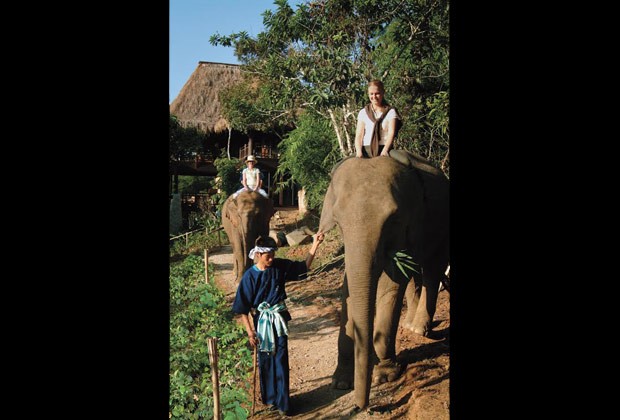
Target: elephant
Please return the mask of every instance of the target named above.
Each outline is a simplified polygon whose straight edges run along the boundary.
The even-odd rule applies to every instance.
[[[404,326],[424,336],[428,334],[435,311],[440,282],[449,263],[449,181],[442,172],[420,157],[401,150],[391,150],[390,157],[382,156],[369,159],[353,157],[346,158],[335,166],[323,203],[319,229],[325,233],[338,224],[344,243],[345,270],[342,291],[342,311],[338,345],[338,363],[332,379],[332,388],[349,389],[353,386],[355,404],[360,409],[368,407],[371,382],[393,381],[402,373],[402,366],[396,362],[395,341],[404,295],[408,301]],[[418,265],[411,265],[417,273],[407,269],[400,269],[395,261],[395,254],[403,252]]]
[[[232,195],[227,198],[222,207],[222,224],[231,244],[234,257],[234,272],[236,283],[239,283],[243,274],[253,263],[249,258],[248,254],[253,247],[258,236],[269,236],[269,222],[274,213],[274,208],[271,200],[254,191],[243,191],[234,199]]]

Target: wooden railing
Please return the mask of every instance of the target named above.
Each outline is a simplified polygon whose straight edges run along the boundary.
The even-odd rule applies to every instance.
[[[183,234],[172,237],[169,238],[170,241],[183,237],[185,237],[185,245],[188,246],[188,239],[190,234],[198,232],[203,230],[203,228],[202,228],[190,231],[183,233]],[[221,238],[220,231],[223,230],[223,226],[221,226],[217,228],[210,231],[209,232],[208,228],[204,228],[204,231],[205,229],[207,235],[212,234],[210,233],[218,232],[218,241],[220,246],[222,245],[221,242]]]
[[[269,146],[260,146],[254,147],[253,153],[248,153],[248,145],[246,144],[239,149],[239,159],[244,160],[248,155],[253,154],[255,157],[260,158],[278,159],[278,155],[277,148]]]
[[[202,166],[213,164],[213,158],[210,156],[196,155],[193,159],[184,161],[183,162],[189,166],[194,168],[197,169]]]

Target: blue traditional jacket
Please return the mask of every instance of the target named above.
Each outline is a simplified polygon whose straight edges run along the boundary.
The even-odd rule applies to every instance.
[[[233,312],[239,314],[248,314],[252,309],[256,309],[261,303],[265,302],[272,306],[284,301],[287,297],[285,289],[285,282],[290,281],[304,279],[307,272],[306,261],[294,261],[286,259],[276,258],[273,262],[272,266],[263,271],[259,270],[255,264],[244,273],[240,282],[232,308]],[[286,321],[290,321],[291,317],[289,311],[283,311],[281,314]],[[258,317],[254,317],[255,325]]]

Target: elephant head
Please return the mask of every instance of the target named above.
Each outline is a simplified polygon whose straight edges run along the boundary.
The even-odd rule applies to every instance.
[[[254,191],[243,191],[235,199],[231,196],[227,198],[222,208],[222,224],[232,246],[234,258],[234,275],[238,284],[243,274],[253,263],[248,256],[249,251],[254,247],[255,240],[259,236],[268,236],[269,232],[269,222],[274,212],[273,204],[271,200]]]
[[[388,157],[378,157],[373,159],[353,158],[345,159],[334,171],[324,200],[319,229],[325,232],[338,225],[342,234],[345,248],[345,281],[343,287],[343,306],[339,344],[338,367],[334,375],[334,385],[339,388],[354,387],[356,406],[363,408],[368,405],[374,356],[378,357],[380,367],[390,365],[394,369],[386,376],[386,380],[393,380],[401,371],[396,369],[394,344],[403,296],[409,282],[409,278],[399,274],[394,268],[394,256],[397,251],[405,250],[419,266],[418,271],[424,272],[426,263],[434,258],[439,243],[446,247],[447,228],[438,233],[441,223],[433,222],[435,232],[427,226],[433,216],[429,213],[425,180],[420,171]],[[447,188],[440,196],[447,201]],[[426,305],[422,305],[418,310],[428,312]],[[434,238],[437,232],[443,239]],[[430,238],[433,245],[427,247]],[[431,321],[421,317],[424,323]]]

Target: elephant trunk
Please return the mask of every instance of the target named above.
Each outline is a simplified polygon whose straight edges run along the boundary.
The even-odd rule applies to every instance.
[[[354,374],[355,404],[361,408],[366,408],[369,402],[372,369],[374,314],[375,308],[376,282],[373,264],[374,260],[374,249],[370,250],[366,249],[360,250],[359,246],[352,248],[356,251],[350,252],[348,247],[345,253],[345,264],[348,283],[350,301],[349,310],[353,326],[354,352],[354,359],[355,363]]]
[[[246,232],[242,245],[244,258],[244,271],[252,266],[253,262],[249,257],[249,253],[255,246],[256,239],[260,236],[268,236],[268,230],[265,232],[264,226],[258,226],[256,222],[252,224],[249,224],[244,227],[244,231]]]
[[[251,226],[247,225],[245,227],[245,232],[246,232],[242,246],[244,258],[244,271],[251,267],[253,263],[250,259],[248,255],[250,251],[255,245],[255,241],[257,237],[257,234]]]

